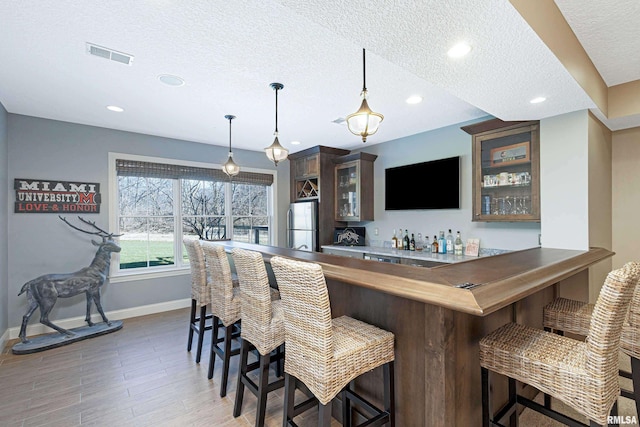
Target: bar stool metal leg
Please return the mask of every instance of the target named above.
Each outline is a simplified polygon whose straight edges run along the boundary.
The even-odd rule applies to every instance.
[[[196,315],[195,317],[196,309],[196,300],[192,298],[191,303],[190,317],[189,328],[188,340],[187,351],[189,352],[191,351],[194,331],[193,325],[195,324],[196,320]]]
[[[208,379],[212,379],[215,366],[216,353],[215,352],[217,345],[220,341],[218,338],[220,321],[218,317],[213,317],[212,333],[211,344],[210,358],[209,362],[208,375]]]
[[[638,417],[640,417],[640,359],[633,357],[631,357],[632,378],[634,399]]]
[[[294,415],[295,395],[296,381],[295,377],[285,373],[285,395],[283,413],[283,427],[289,427],[293,421]]]
[[[395,362],[393,361],[383,365],[384,387],[384,405],[385,409],[389,414],[389,427],[395,427],[395,391],[394,370],[394,366]]]
[[[249,344],[247,340],[242,340],[241,344],[240,355],[240,360],[238,377],[236,391],[236,395],[233,414],[234,417],[238,417],[240,415],[243,401],[244,391],[244,384],[242,380],[243,376],[247,374],[248,369],[247,368],[249,349]]]
[[[204,335],[206,329],[205,325],[206,319],[206,306],[201,306],[200,311],[199,323],[198,330],[198,342],[196,358],[196,363],[200,363],[201,358]]]
[[[329,403],[325,405],[318,403],[319,410],[318,419],[318,427],[330,427],[331,423],[331,413],[332,405],[330,401]]]
[[[220,397],[226,397],[229,368],[229,364],[231,355],[231,347],[232,337],[234,326],[232,325],[227,326],[229,327],[225,327],[224,351],[223,360],[223,366],[222,379],[220,387]]]

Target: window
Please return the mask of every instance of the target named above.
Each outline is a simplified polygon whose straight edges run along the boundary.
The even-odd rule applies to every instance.
[[[271,244],[271,215],[273,174],[242,172],[231,182],[221,170],[197,166],[150,162],[137,156],[112,155],[116,177],[117,227],[116,233],[122,233],[119,242],[122,249],[115,271],[128,272],[146,272],[184,268],[188,265],[188,259],[182,243],[183,238],[206,239],[229,239],[252,243]]]

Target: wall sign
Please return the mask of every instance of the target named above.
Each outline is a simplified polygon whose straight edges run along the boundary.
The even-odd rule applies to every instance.
[[[101,200],[100,183],[75,182],[48,180],[22,179],[14,179],[14,186],[16,194],[14,213],[66,213],[70,212],[89,213],[99,213]]]

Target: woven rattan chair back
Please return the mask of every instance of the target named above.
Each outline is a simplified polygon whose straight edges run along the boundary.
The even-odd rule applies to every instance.
[[[286,354],[313,355],[319,359],[308,362],[319,366],[329,363],[333,353],[331,312],[329,297],[323,272],[319,265],[307,262],[302,262],[273,256],[271,263],[278,285],[284,309]],[[288,364],[285,360],[285,371]]]
[[[586,340],[587,344],[587,358],[586,369],[594,376],[601,376],[617,385],[619,365],[618,352],[623,324],[627,315],[629,304],[640,276],[640,263],[631,262],[626,264],[623,268],[611,271],[607,276],[593,311],[589,333]],[[620,393],[616,385],[616,393]]]
[[[640,282],[636,287],[633,295],[626,321],[623,326],[622,334],[620,343],[622,350],[630,356],[640,360]]]
[[[213,315],[219,318],[223,325],[228,326],[240,319],[240,304],[235,300],[236,296],[234,292],[231,269],[227,255],[224,247],[216,243],[204,241],[200,243],[204,253],[206,262],[206,267],[211,283],[211,311]]]
[[[183,242],[188,254],[191,274],[191,298],[196,301],[197,306],[205,306],[210,303],[211,293],[207,281],[206,265],[203,251],[198,240],[184,238]]]
[[[242,337],[254,345],[262,355],[267,354],[283,342],[274,343],[272,338],[274,334],[271,327],[272,315],[272,308],[270,287],[267,273],[261,253],[257,252],[234,248],[232,254],[238,277],[241,294]]]

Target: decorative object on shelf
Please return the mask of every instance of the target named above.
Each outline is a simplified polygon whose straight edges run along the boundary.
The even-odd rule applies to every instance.
[[[530,141],[519,143],[507,146],[498,147],[490,150],[490,159],[492,167],[498,166],[502,166],[521,163],[525,163],[530,161]]]
[[[84,233],[98,236],[102,238],[102,242],[91,241],[98,249],[90,265],[74,273],[62,274],[49,274],[41,276],[24,284],[19,294],[27,293],[28,309],[23,317],[19,336],[22,342],[13,347],[13,353],[26,353],[35,352],[64,345],[82,339],[114,331],[122,327],[122,322],[112,322],[108,320],[102,308],[100,291],[109,273],[111,254],[115,252],[120,252],[121,247],[112,239],[122,234],[115,235],[99,228],[94,222],[78,217],[83,222],[98,231],[88,231],[73,225],[63,217],[59,216],[61,220],[74,229]],[[60,327],[51,322],[48,317],[56,302],[58,297],[65,298],[81,294],[85,292],[87,300],[85,320],[89,327],[93,327],[90,310],[92,300],[105,324],[97,326],[95,335],[90,332],[78,334],[72,330],[68,330]],[[50,335],[45,339],[39,339],[37,346],[29,346],[30,342],[26,337],[26,329],[30,318],[38,307],[40,311],[40,323],[59,332]]]
[[[469,238],[466,243],[465,250],[465,255],[468,256],[479,256],[480,240],[481,239],[475,238]]]
[[[225,115],[225,118],[229,120],[229,148],[228,159],[223,166],[222,169],[229,177],[236,176],[240,171],[240,167],[234,162],[232,157],[233,155],[231,147],[231,124],[232,120],[236,118],[236,116],[230,115]]]
[[[363,47],[363,88],[361,93],[362,103],[359,110],[354,113],[347,116],[346,119],[349,130],[356,135],[360,135],[364,144],[368,136],[376,133],[380,124],[384,118],[382,114],[374,112],[369,108],[367,100],[368,94],[366,86],[366,71],[365,50]]]
[[[271,83],[270,87],[275,90],[275,133],[274,131],[275,138],[273,143],[269,147],[265,148],[266,156],[277,166],[278,162],[285,160],[288,156],[289,152],[287,149],[280,145],[278,137],[278,90],[282,90],[284,86],[280,83]]]
[[[334,244],[344,246],[365,246],[365,235],[366,227],[349,227],[347,228],[336,228],[334,232]]]

